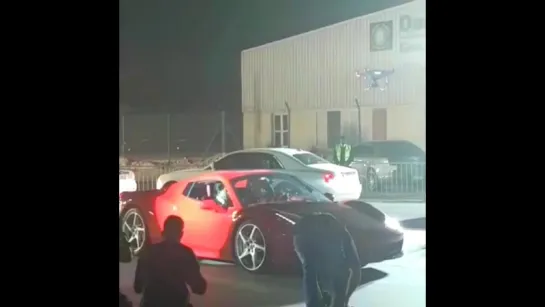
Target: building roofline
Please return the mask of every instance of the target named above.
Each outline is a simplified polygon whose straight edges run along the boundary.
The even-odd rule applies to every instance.
[[[318,32],[340,26],[354,21],[360,19],[369,17],[397,9],[412,5],[417,2],[419,2],[422,0],[413,0],[413,1],[381,10],[370,13],[362,16],[360,16],[329,25],[316,29],[302,33],[298,34],[285,38],[277,40],[257,46],[246,49],[241,51],[241,55],[245,53],[254,51],[275,45],[302,37],[309,36]]]

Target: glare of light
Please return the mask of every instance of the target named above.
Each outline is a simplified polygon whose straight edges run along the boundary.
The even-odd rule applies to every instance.
[[[293,225],[297,224],[295,222],[295,221],[292,220],[281,214],[277,213],[275,215]]]
[[[399,232],[403,232],[403,228],[397,219],[387,216],[386,216],[384,221],[384,225],[388,228]]]
[[[242,216],[239,214],[240,212],[236,210],[234,211],[233,212],[231,216],[233,222],[234,222],[240,218]]]

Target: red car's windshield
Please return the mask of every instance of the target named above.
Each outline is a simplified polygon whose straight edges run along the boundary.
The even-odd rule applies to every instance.
[[[261,174],[240,177],[230,181],[242,206],[245,207],[257,203],[295,201],[322,202],[331,202],[328,198],[293,176],[285,174]]]

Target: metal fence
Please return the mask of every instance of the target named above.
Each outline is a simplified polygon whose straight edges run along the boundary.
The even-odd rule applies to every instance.
[[[375,172],[370,171],[365,174],[360,174],[360,179],[363,188],[361,198],[371,200],[376,199],[378,200],[383,199],[405,201],[409,200],[414,201],[425,201],[426,195],[426,176],[425,171],[426,167],[426,163],[400,163],[390,162],[388,171],[384,172],[379,171]],[[161,175],[176,170],[187,168],[202,167],[213,161],[200,161],[202,162],[182,166],[170,165],[166,165],[155,167],[138,167],[126,168],[135,172],[138,190],[148,190],[155,189],[157,178]]]
[[[119,153],[123,156],[139,159],[167,159],[188,156],[205,156],[213,153],[233,151],[241,148],[241,129],[242,115],[238,112],[226,112],[222,111],[213,113],[207,112],[156,114],[122,114],[120,120]]]
[[[381,164],[377,165],[369,164],[366,172],[360,172],[360,179],[363,188],[362,195],[363,198],[374,199],[411,200],[425,201],[426,195],[426,162],[397,162],[393,161],[386,164]]]

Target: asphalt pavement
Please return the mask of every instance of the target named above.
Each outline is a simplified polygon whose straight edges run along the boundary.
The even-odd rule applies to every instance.
[[[406,229],[403,257],[370,265],[363,269],[362,284],[352,296],[350,302],[354,306],[425,307],[425,203],[372,203],[391,216],[400,219],[403,225],[418,229]],[[231,264],[227,263],[202,261],[201,269],[208,282],[208,290],[205,296],[192,296],[191,300],[194,307],[303,307],[301,284],[300,278],[296,276],[278,275],[259,275],[247,273]],[[120,270],[120,288],[131,300],[134,306],[138,306],[139,298],[132,290],[132,282],[134,274],[135,262],[128,264],[122,264]]]

